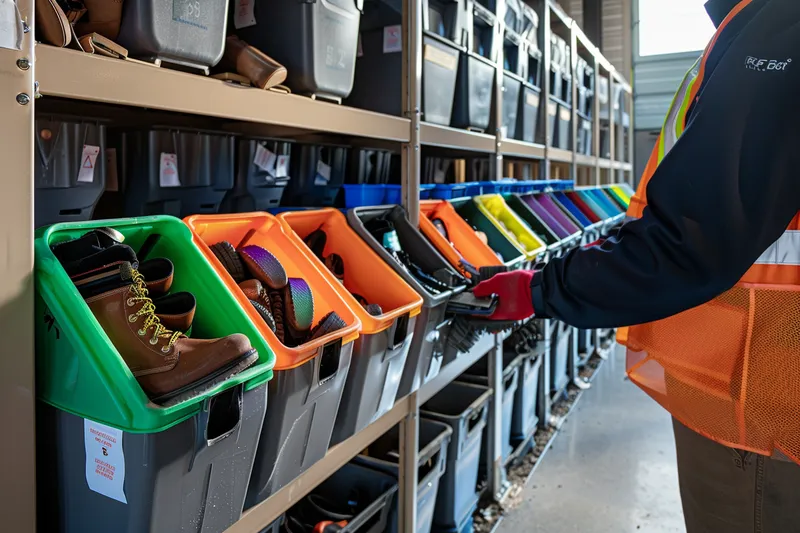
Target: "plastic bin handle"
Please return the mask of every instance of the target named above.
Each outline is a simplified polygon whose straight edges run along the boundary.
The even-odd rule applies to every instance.
[[[392,507],[391,503],[398,489],[398,485],[394,485],[373,502],[365,509],[361,512],[352,520],[348,524],[342,531],[344,533],[350,533],[357,532],[373,520],[371,519],[380,512],[384,516],[388,517]]]
[[[215,445],[229,438],[240,431],[243,418],[243,398],[244,384],[240,384],[204,400],[201,411],[196,415],[195,440],[195,452],[190,463],[189,471],[191,470],[195,460],[201,457],[205,458],[204,465],[214,455],[218,454],[223,448]]]

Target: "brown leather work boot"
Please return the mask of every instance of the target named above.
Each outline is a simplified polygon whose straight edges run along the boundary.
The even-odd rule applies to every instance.
[[[113,41],[118,37],[122,20],[123,0],[82,0],[88,11],[76,25],[76,32],[80,35],[84,35],[90,33],[97,33]]]
[[[180,332],[167,329],[155,313],[155,306],[149,297],[145,279],[128,261],[88,277],[84,277],[75,283],[98,321],[147,395],[155,402],[165,406],[174,404],[197,395],[254,364],[259,358],[246,335],[236,334],[219,339],[190,339]]]

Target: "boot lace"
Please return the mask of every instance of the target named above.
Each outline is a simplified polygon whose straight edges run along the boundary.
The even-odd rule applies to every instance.
[[[133,295],[128,298],[127,305],[132,306],[140,302],[144,303],[137,312],[129,315],[128,320],[132,323],[137,321],[141,317],[145,318],[142,328],[138,331],[139,336],[144,336],[149,329],[153,327],[153,334],[149,341],[151,345],[157,344],[160,339],[168,339],[167,344],[160,350],[164,353],[168,353],[179,338],[184,335],[178,331],[174,332],[168,329],[161,323],[159,318],[155,313],[155,305],[148,295],[148,291],[144,277],[135,269],[131,269],[131,276],[132,283],[130,288]]]

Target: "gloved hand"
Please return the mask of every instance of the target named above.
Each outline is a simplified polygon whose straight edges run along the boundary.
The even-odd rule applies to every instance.
[[[531,283],[534,273],[533,271],[518,270],[510,272],[500,273],[478,284],[473,291],[475,296],[481,298],[496,294],[498,298],[498,305],[495,312],[488,318],[499,321],[516,321],[526,319],[534,315],[531,292]]]

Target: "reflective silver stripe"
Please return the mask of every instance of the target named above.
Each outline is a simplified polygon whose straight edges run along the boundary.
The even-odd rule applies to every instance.
[[[755,264],[794,265],[800,265],[800,231],[794,230],[787,230],[781,237],[762,254]]]
[[[664,156],[666,156],[678,140],[678,130],[684,129],[679,127],[678,120],[682,106],[693,80],[696,79],[699,73],[699,67],[702,57],[695,62],[695,63],[685,76],[679,90],[674,99],[665,122],[662,136],[664,144]]]

